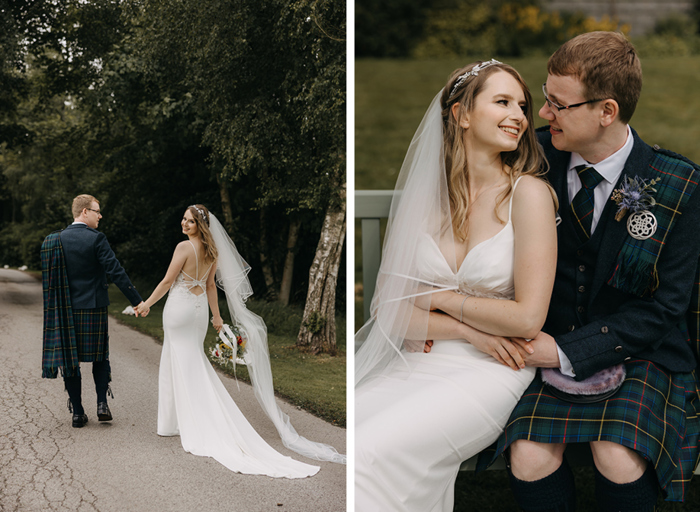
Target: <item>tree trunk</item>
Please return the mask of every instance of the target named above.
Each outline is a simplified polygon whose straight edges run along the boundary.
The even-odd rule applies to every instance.
[[[285,259],[282,279],[280,289],[280,294],[279,299],[285,306],[289,304],[292,283],[295,255],[295,251],[298,239],[299,231],[301,223],[299,219],[293,219],[290,223],[287,244],[287,250]]]
[[[232,234],[234,230],[234,224],[229,191],[227,184],[221,177],[219,173],[215,173],[216,175],[217,183],[219,187],[222,210],[223,218],[223,224],[229,234]]]
[[[261,268],[264,278],[266,286],[266,298],[269,300],[277,300],[277,291],[275,283],[274,274],[270,261],[269,254],[269,249],[267,241],[267,221],[266,208],[262,207],[260,210],[260,258]]]
[[[310,269],[309,280],[309,286],[302,323],[297,341],[297,347],[314,354],[325,353],[336,355],[337,351],[335,321],[335,296],[339,268],[346,227],[345,188],[341,194],[341,206],[327,210],[320,238],[315,257]]]

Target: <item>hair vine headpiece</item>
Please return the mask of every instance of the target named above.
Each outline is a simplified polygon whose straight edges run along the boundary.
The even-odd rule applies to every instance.
[[[201,209],[195,205],[190,205],[190,208],[193,208],[197,210],[202,217],[204,221],[208,223],[207,217],[204,210],[202,209]]]
[[[484,62],[473,67],[470,70],[459,76],[452,89],[449,98],[450,99],[453,97],[456,91],[464,82],[468,77],[473,76],[478,76],[479,72],[485,68],[495,64],[503,64],[495,59],[491,59],[491,60]]]

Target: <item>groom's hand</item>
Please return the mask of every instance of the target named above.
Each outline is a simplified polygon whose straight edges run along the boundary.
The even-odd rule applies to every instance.
[[[529,341],[522,338],[511,338],[511,341],[517,346],[523,357],[527,366],[549,368],[560,368],[560,363],[556,343],[553,337],[541,331],[536,337]],[[527,346],[529,345],[533,350],[532,352],[528,351]]]
[[[140,316],[145,317],[149,314],[150,310],[150,308],[146,307],[145,303],[143,301],[135,307],[136,317]]]

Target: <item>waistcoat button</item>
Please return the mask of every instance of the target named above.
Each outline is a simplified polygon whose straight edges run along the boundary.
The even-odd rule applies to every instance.
[[[586,268],[585,265],[580,265],[578,268],[579,271],[581,272],[585,272]]]
[[[586,292],[585,291],[585,286],[581,285],[583,286],[579,286],[578,291],[582,293]]]
[[[606,334],[607,334],[609,330],[607,326],[603,326],[601,329],[601,333]]]
[[[585,307],[581,306],[579,306],[578,305],[577,310],[579,313],[583,313],[585,311]]]
[[[622,346],[616,346],[618,347],[614,347],[616,348],[614,349],[616,353],[618,353],[622,352]]]
[[[569,325],[568,327],[568,331],[570,332],[574,330],[575,328],[575,326],[573,325]]]

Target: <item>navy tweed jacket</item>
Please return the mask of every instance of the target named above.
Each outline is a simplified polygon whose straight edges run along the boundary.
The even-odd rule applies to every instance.
[[[622,362],[630,357],[649,360],[675,372],[688,372],[694,370],[697,364],[686,333],[682,329],[691,298],[700,254],[700,237],[697,230],[700,225],[700,191],[696,191],[689,200],[668,239],[657,265],[660,284],[652,297],[641,298],[609,286],[607,282],[614,270],[617,256],[627,235],[626,222],[615,221],[615,205],[611,200],[604,210],[596,230],[605,228],[596,260],[592,285],[583,325],[569,333],[552,327],[565,308],[575,308],[573,301],[552,301],[544,331],[553,336],[572,363],[577,379],[584,379],[601,370]],[[569,208],[566,181],[570,153],[560,151],[553,147],[548,129],[538,131],[538,138],[544,149],[550,168],[547,177],[559,196],[561,208]],[[621,176],[638,176],[645,179],[653,178],[649,166],[659,148],[651,148],[632,130],[634,141],[633,150],[626,163]],[[571,297],[577,292],[572,290]]]
[[[108,288],[108,278],[116,284],[133,306],[137,305],[143,300],[117,259],[104,234],[83,224],[72,224],[61,232],[61,239],[69,284],[72,306],[73,310],[101,308],[109,305]]]

